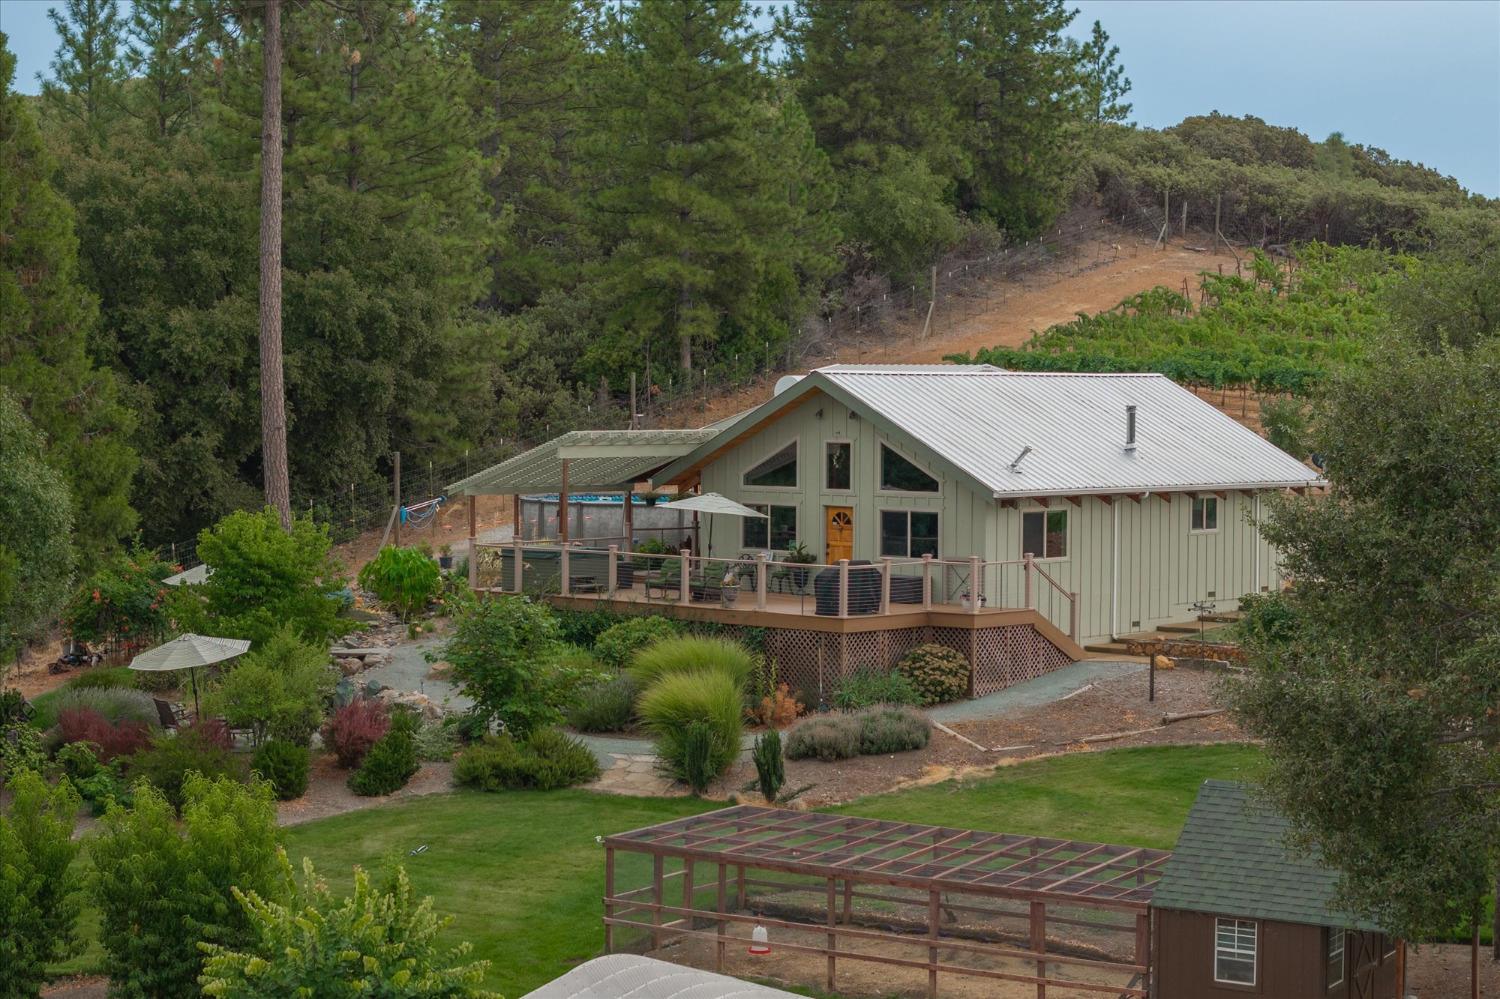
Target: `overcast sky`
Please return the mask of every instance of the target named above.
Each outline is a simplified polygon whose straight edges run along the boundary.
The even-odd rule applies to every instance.
[[[1143,126],[1164,127],[1198,113],[1254,114],[1274,124],[1294,126],[1318,141],[1337,129],[1350,141],[1381,147],[1394,156],[1420,162],[1451,175],[1473,191],[1500,197],[1500,0],[1344,0],[1340,2],[1201,0],[1074,0],[1080,12],[1073,33],[1085,37],[1093,20],[1100,20],[1121,50],[1121,58],[1133,83],[1134,120]],[[46,72],[58,40],[45,12],[56,0],[0,0],[0,25],[17,57],[16,87],[27,94],[38,91],[37,74]]]

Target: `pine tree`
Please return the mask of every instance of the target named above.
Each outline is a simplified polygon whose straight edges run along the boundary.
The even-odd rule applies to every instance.
[[[96,319],[96,302],[79,281],[72,209],[49,181],[56,171],[25,98],[11,90],[15,61],[0,34],[0,174],[8,181],[0,187],[0,219],[7,220],[6,238],[0,241],[0,388],[8,388],[46,440],[48,462],[66,477],[78,515],[77,544],[83,551],[105,548],[130,532],[136,521],[127,497],[137,458],[126,442],[134,420],[121,402],[111,373],[94,369],[86,350],[88,334]]]
[[[281,0],[266,0],[262,30],[261,141],[261,188],[259,308],[259,341],[262,443],[262,476],[267,505],[277,511],[284,530],[292,530],[282,335],[282,234],[283,200],[282,77],[283,70]]]
[[[192,107],[191,73],[193,62],[190,46],[192,41],[192,21],[181,0],[133,0],[127,35],[128,41],[123,63],[134,78],[128,86],[123,105],[126,112],[146,123],[148,136],[159,139],[172,135],[181,127]]]
[[[1094,20],[1090,39],[1076,50],[1084,115],[1087,121],[1094,124],[1123,121],[1131,112],[1133,105],[1123,100],[1133,87],[1118,61],[1119,47],[1110,45],[1110,38],[1099,21]]]
[[[68,598],[73,575],[74,555],[70,543],[72,524],[72,504],[62,476],[45,462],[42,439],[9,394],[0,387],[0,666],[7,664],[20,646],[50,623]]]
[[[118,108],[124,69],[120,48],[124,27],[116,0],[63,0],[63,9],[49,8],[48,14],[61,40],[51,67],[53,79],[42,82],[42,94],[50,104],[83,126],[89,136],[98,139]]]

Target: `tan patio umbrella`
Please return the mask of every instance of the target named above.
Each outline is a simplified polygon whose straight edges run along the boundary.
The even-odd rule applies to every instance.
[[[658,504],[659,509],[689,510],[698,513],[718,514],[743,518],[753,517],[766,518],[767,514],[755,510],[714,492],[709,492]],[[714,521],[709,521],[709,545],[707,550],[711,550],[712,533]]]
[[[250,650],[251,641],[189,634],[184,634],[175,639],[135,657],[128,667],[133,670],[159,672],[189,669],[194,697],[195,720],[199,713],[198,693],[196,685],[196,668],[232,659]]]

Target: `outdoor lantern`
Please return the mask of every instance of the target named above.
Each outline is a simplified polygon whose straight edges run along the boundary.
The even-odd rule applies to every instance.
[[[750,946],[748,950],[751,955],[763,956],[770,953],[769,936],[765,926],[758,923],[752,929]]]

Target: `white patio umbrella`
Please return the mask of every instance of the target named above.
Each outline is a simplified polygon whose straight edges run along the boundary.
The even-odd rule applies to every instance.
[[[658,504],[658,508],[693,511],[697,513],[717,514],[745,518],[751,517],[766,518],[768,515],[739,503],[717,493],[709,492],[683,498],[666,503]],[[709,550],[711,550],[713,523],[710,519],[709,528]]]
[[[232,659],[250,650],[251,641],[189,634],[184,634],[175,639],[135,657],[128,667],[133,670],[160,672],[188,669],[192,685],[196,718],[199,712],[198,695],[196,684],[196,668]]]

